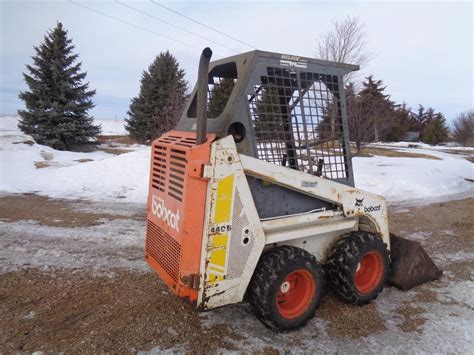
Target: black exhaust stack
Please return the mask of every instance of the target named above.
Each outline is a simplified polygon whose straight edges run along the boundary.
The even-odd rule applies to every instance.
[[[207,120],[207,101],[208,81],[208,77],[209,65],[212,54],[212,50],[207,46],[202,52],[199,63],[198,76],[197,101],[197,145],[202,144],[206,142]]]

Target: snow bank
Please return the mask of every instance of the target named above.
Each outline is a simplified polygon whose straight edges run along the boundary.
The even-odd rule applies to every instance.
[[[124,126],[125,121],[121,119],[94,119],[94,124],[100,124],[102,128],[102,135],[126,135],[127,133]],[[20,134],[21,136],[21,132],[17,127],[19,116],[4,116],[0,118],[0,136],[15,134]]]
[[[100,201],[121,198],[125,199],[129,202],[145,203],[149,173],[149,162],[150,156],[148,150],[142,150],[118,156],[99,152],[87,153],[58,152],[39,145],[28,146],[23,144],[17,149],[5,149],[0,152],[1,169],[0,182],[0,190],[19,193],[26,192],[34,192],[44,195],[61,198],[83,198]],[[44,162],[52,165],[48,167],[36,169],[35,162]],[[94,159],[94,161],[79,163],[79,159]],[[44,161],[43,156],[52,157],[49,161]],[[0,147],[4,147],[3,140]]]
[[[435,160],[419,158],[403,158],[376,156],[368,158],[358,157],[353,159],[356,187],[381,195],[385,196],[388,201],[404,201],[436,197],[455,194],[473,190],[473,183],[465,180],[474,178],[474,165],[462,157],[439,153],[435,154],[442,160]],[[416,150],[421,153],[427,153],[422,150]]]
[[[420,148],[432,150],[451,150],[466,151],[466,153],[474,153],[474,147],[467,147],[461,146],[456,143],[450,142],[445,145],[435,145],[435,146],[420,142],[406,142],[403,141],[399,142],[380,142],[369,144],[369,146],[378,147],[382,147],[392,148],[390,147],[398,148],[396,147],[405,148],[410,148],[411,145],[414,148]]]
[[[121,199],[128,202],[145,203],[148,187],[150,148],[143,146],[132,147],[137,151],[116,156],[102,152],[84,153],[62,152],[37,144],[29,145],[21,143],[32,139],[20,133],[16,127],[17,117],[0,117],[0,190],[11,192],[33,192],[54,197],[71,198],[83,198],[101,201],[110,201]],[[356,187],[385,196],[389,202],[417,200],[469,193],[474,193],[473,183],[465,179],[474,179],[474,165],[459,155],[450,154],[442,147],[443,151],[423,146],[419,148],[406,148],[409,143],[403,142],[397,145],[397,149],[436,156],[439,160],[375,156],[370,158],[358,157],[353,159]],[[39,169],[35,167],[35,163],[44,167]]]
[[[145,146],[133,146],[139,150],[119,156],[99,151],[88,153],[82,153],[58,151],[48,147],[36,144],[28,145],[33,141],[31,137],[23,134],[16,128],[18,117],[1,117],[0,122],[0,190],[17,193],[32,192],[53,197],[70,198],[83,198],[100,201],[105,200],[125,199],[129,202],[145,203],[146,199],[149,170],[149,148]]]

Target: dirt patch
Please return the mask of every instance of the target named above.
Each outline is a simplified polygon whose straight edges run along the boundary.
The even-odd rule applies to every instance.
[[[98,136],[97,137],[97,141],[100,143],[110,143],[112,142],[124,144],[131,145],[138,143],[138,141],[127,135],[100,135]]]
[[[110,214],[106,213],[96,213],[80,211],[74,208],[78,201],[71,200],[51,199],[50,198],[33,194],[22,194],[20,195],[9,195],[0,197],[0,220],[12,221],[27,220],[33,220],[42,225],[57,227],[68,227],[73,228],[82,227],[86,227],[103,224],[104,220],[127,219],[131,217]],[[134,219],[145,220],[145,212],[131,216]]]
[[[464,261],[452,262],[444,267],[445,275],[448,273],[451,278],[456,281],[470,280],[474,282],[474,276],[473,272],[474,268],[474,260],[466,260]]]
[[[105,352],[120,353],[151,349],[155,347],[162,349],[181,346],[199,353],[206,353],[220,348],[235,350],[226,338],[236,336],[227,325],[219,325],[209,328],[201,327],[198,314],[192,307],[169,293],[165,286],[151,273],[143,275],[121,272],[117,272],[115,278],[101,277],[92,278],[81,273],[59,272],[48,274],[30,270],[17,273],[4,274],[0,279],[0,352],[11,352],[15,351],[30,352],[35,351],[75,353],[101,353]]]
[[[362,157],[382,156],[391,157],[420,158],[434,160],[442,160],[435,156],[427,154],[402,151],[395,150],[383,148],[369,147],[362,147],[361,150],[357,156]],[[352,149],[352,153],[354,156],[356,152],[354,148]]]
[[[423,308],[418,306],[414,306],[410,304],[405,304],[397,308],[396,312],[404,318],[403,323],[399,326],[402,331],[406,332],[421,331],[420,327],[426,322],[426,319],[419,316],[427,311]]]
[[[280,355],[281,353],[281,351],[272,347],[264,347],[263,349],[259,351],[256,351],[252,354],[257,355]]]
[[[474,148],[467,150],[445,149],[441,149],[440,151],[445,153],[457,155],[465,155],[474,154]]]
[[[94,161],[93,159],[87,158],[80,158],[82,159],[73,160],[76,161],[80,163],[82,163]]]
[[[119,155],[127,153],[134,151],[129,149],[114,148],[98,146],[97,149],[98,151],[102,151],[109,154]]]
[[[429,254],[437,254],[442,257],[448,254],[457,253],[461,250],[467,252],[474,253],[474,238],[472,238],[472,232],[474,229],[474,198],[460,200],[433,204],[429,206],[419,207],[413,207],[407,212],[389,213],[389,224],[392,232],[403,237],[411,234],[424,233],[428,232],[427,236],[419,240]]]
[[[431,289],[429,289],[425,286],[421,286],[416,289],[417,293],[413,301],[419,303],[432,303],[437,302],[439,301],[437,295],[437,293]]]
[[[342,338],[346,337],[357,338],[363,337],[386,330],[385,324],[383,319],[376,307],[375,303],[371,303],[363,306],[355,306],[347,304],[340,300],[330,292],[324,299],[315,316],[321,318],[328,322],[328,334],[335,337]]]
[[[14,142],[11,144],[25,144],[29,146],[31,146],[35,144],[35,142],[31,140],[25,140],[27,141]]]
[[[232,329],[234,321],[230,315],[226,321],[208,328],[203,325],[202,319],[197,311],[173,295],[155,274],[112,270],[116,277],[93,276],[89,270],[44,272],[32,269],[2,274],[0,282],[0,353],[43,351],[47,352],[84,353],[120,353],[157,348],[205,353],[236,349],[240,336]],[[474,253],[473,229],[474,198],[422,207],[413,207],[390,214],[390,228],[397,234],[419,240],[430,255],[441,258],[446,277],[455,281],[472,280],[473,260],[459,260],[459,253]],[[34,195],[14,195],[0,198],[0,218],[12,220],[35,219],[41,223],[71,227],[99,223],[97,214],[84,212],[73,208],[78,201],[54,200]],[[386,325],[374,302],[362,307],[345,304],[329,292],[324,298],[316,316],[326,321],[328,334],[339,339],[357,339],[386,331]],[[460,304],[457,300],[439,301],[436,290],[439,282],[433,282],[415,289],[415,294],[410,304],[400,305],[396,312],[401,318],[400,329],[405,332],[421,332],[426,319],[422,315],[430,313],[430,304],[439,303],[447,306]],[[265,346],[260,353],[271,354],[278,352],[271,340],[266,340]],[[288,347],[296,347],[303,331],[289,340]],[[91,252],[85,249],[79,257],[89,257]],[[104,214],[105,218],[127,218]],[[124,257],[130,257],[130,253],[124,252]],[[58,215],[63,221],[55,221]],[[84,219],[74,220],[78,215]]]

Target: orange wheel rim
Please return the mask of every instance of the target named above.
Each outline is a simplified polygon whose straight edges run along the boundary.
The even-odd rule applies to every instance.
[[[289,319],[294,319],[304,314],[311,304],[313,298],[316,290],[316,283],[312,275],[309,271],[303,269],[299,269],[294,271],[287,276],[280,285],[277,294],[277,308],[282,317]]]
[[[365,254],[360,261],[357,267],[355,278],[355,285],[359,293],[364,294],[372,292],[379,284],[382,278],[383,274],[383,267],[382,256],[377,251],[372,251]]]

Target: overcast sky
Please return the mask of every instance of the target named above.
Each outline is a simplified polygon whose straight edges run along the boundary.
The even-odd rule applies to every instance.
[[[371,74],[385,82],[388,94],[397,102],[405,101],[410,106],[416,108],[419,103],[443,112],[450,121],[458,112],[473,108],[473,2],[392,2],[374,1],[370,2],[314,1],[232,1],[175,1],[162,3],[181,13],[207,24],[260,49],[303,56],[316,56],[316,38],[329,30],[333,19],[341,19],[349,15],[358,16],[365,26],[370,50],[377,55],[363,71],[364,75]],[[113,1],[74,1],[150,31],[146,31],[78,6],[68,1],[1,1],[1,47],[0,114],[12,114],[22,106],[17,94],[26,88],[22,76],[26,64],[30,64],[34,45],[40,44],[46,31],[60,21],[67,29],[79,55],[91,86],[97,90],[93,115],[99,118],[125,118],[130,99],[138,93],[141,74],[159,52],[169,49],[186,71],[190,86],[194,85],[200,50],[207,45],[214,49],[215,59],[241,52],[248,51],[252,48],[212,31],[164,9],[148,1],[123,1],[128,5],[209,39],[205,40],[136,12]],[[158,34],[170,37],[184,44],[162,38]],[[208,40],[218,42],[226,47],[219,46]]]

